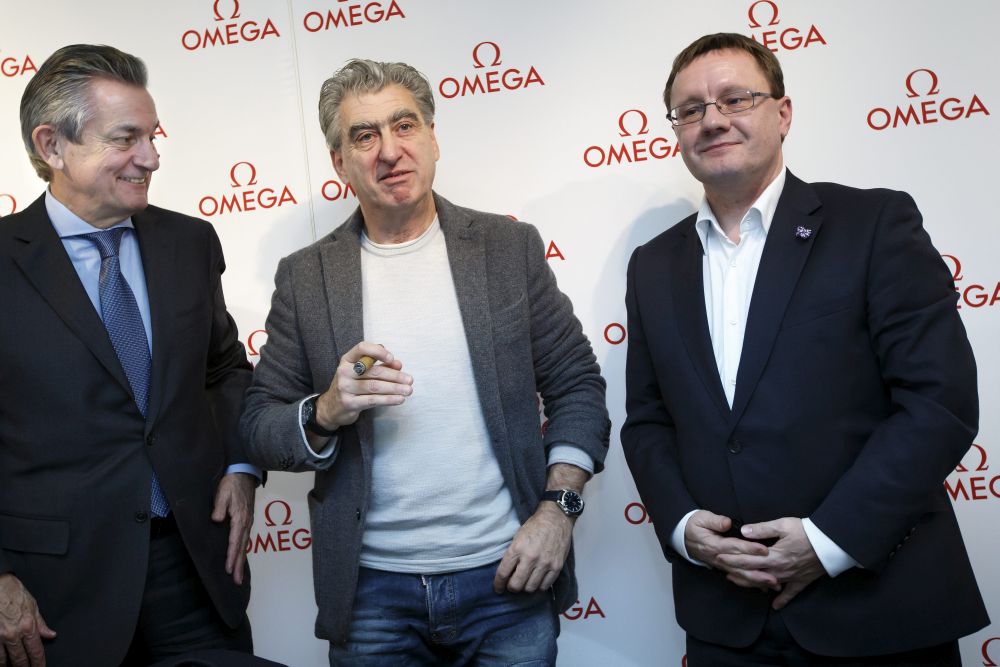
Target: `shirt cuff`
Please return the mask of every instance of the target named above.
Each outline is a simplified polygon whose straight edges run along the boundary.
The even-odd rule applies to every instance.
[[[252,475],[257,478],[258,483],[263,479],[262,470],[251,464],[247,463],[240,463],[238,464],[233,464],[227,467],[225,474],[242,473]]]
[[[676,552],[686,560],[694,565],[707,568],[706,564],[690,557],[686,549],[684,536],[687,523],[690,519],[698,510],[697,509],[689,512],[679,521],[671,536],[671,545]]]
[[[557,463],[563,463],[573,465],[587,472],[592,476],[594,473],[594,463],[592,457],[580,448],[570,445],[553,445],[549,451],[547,465],[551,466]]]
[[[309,399],[319,395],[318,393],[306,397],[299,403],[297,412],[298,418],[298,427],[300,432],[300,436],[307,453],[311,458],[326,459],[330,458],[335,452],[338,439],[337,435],[330,436],[323,448],[318,452],[314,451],[310,445],[302,421],[302,410],[304,402]]]
[[[813,549],[828,575],[832,578],[853,567],[860,567],[860,564],[849,555],[819,529],[809,518],[803,518],[802,522],[806,535]]]

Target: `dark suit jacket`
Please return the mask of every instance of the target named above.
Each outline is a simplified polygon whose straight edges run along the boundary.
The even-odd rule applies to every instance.
[[[809,651],[831,655],[869,655],[942,643],[982,628],[988,620],[943,482],[970,445],[977,429],[978,409],[975,362],[956,308],[956,294],[947,270],[922,227],[921,216],[908,194],[886,190],[859,190],[828,183],[806,184],[789,173],[766,241],[752,296],[732,410],[726,401],[710,342],[703,288],[703,254],[693,215],[634,251],[628,270],[627,418],[621,434],[625,455],[667,558],[672,561],[676,614],[681,627],[700,639],[730,646],[749,646],[762,628],[772,595],[731,585],[721,572],[693,566],[673,552],[669,536],[684,514],[699,507],[747,523],[786,517],[810,517],[823,532],[862,565],[833,578],[821,577],[780,613],[796,640]],[[795,236],[799,225],[813,231],[807,240]]]
[[[109,337],[47,215],[43,196],[22,212],[0,221],[0,297],[5,315],[0,319],[0,572],[13,572],[36,598],[43,617],[60,636],[45,645],[50,665],[112,665],[121,661],[133,635],[148,565],[150,474],[155,469],[193,561],[222,618],[233,627],[242,620],[249,595],[249,581],[237,588],[224,571],[228,526],[210,521],[215,488],[228,464],[246,461],[237,432],[238,412],[252,373],[224,302],[220,279],[224,266],[219,240],[210,224],[152,206],[133,216],[148,289],[153,340],[151,388],[147,420],[140,414]]]
[[[587,338],[545,260],[543,243],[535,227],[499,216],[457,207],[435,194],[435,202],[461,313],[480,402],[495,454],[520,521],[534,514],[545,486],[548,447],[555,443],[571,444],[589,453],[598,472],[603,468],[610,428],[604,398],[605,384]],[[328,236],[280,261],[276,276],[276,288],[267,322],[268,338],[247,397],[242,425],[254,462],[269,470],[317,470],[309,501],[312,527],[314,583],[319,612],[316,627],[318,637],[341,643],[347,639],[356,587],[361,546],[372,481],[373,438],[371,414],[363,411],[355,424],[339,430],[338,452],[333,460],[308,456],[299,432],[298,403],[305,396],[327,390],[342,356],[364,338],[360,246],[363,219],[360,209]],[[571,554],[553,589],[559,612],[574,604],[577,589]],[[550,422],[545,435],[540,432],[536,392],[541,393]]]

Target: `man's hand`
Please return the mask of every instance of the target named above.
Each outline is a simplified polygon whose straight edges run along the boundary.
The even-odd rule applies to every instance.
[[[233,473],[225,475],[220,481],[216,493],[213,511],[211,517],[218,524],[229,518],[230,528],[225,569],[226,573],[232,575],[237,586],[243,584],[243,572],[246,559],[246,549],[253,521],[254,507],[254,498],[257,480],[253,475],[244,473]]]
[[[330,386],[317,400],[316,421],[321,427],[330,430],[354,423],[362,410],[380,406],[401,404],[412,392],[413,377],[401,371],[402,363],[381,345],[363,341],[343,355]],[[383,363],[373,366],[360,377],[354,372],[354,365],[363,356],[369,356]]]
[[[567,516],[555,503],[543,502],[536,511],[518,530],[499,564],[494,581],[494,591],[499,594],[506,591],[516,593],[522,592],[532,593],[550,588],[560,574],[569,550],[574,520]]]
[[[518,530],[500,562],[494,581],[494,591],[499,594],[506,591],[531,593],[551,588],[561,572],[570,548],[572,530],[576,519],[567,516],[555,502],[543,501],[535,512]],[[588,472],[574,465],[563,463],[556,463],[548,467],[546,489],[571,489],[581,494],[589,476]]]
[[[781,590],[779,582],[773,574],[746,565],[740,558],[751,558],[760,559],[768,557],[769,549],[763,544],[723,535],[733,526],[730,518],[704,510],[699,510],[692,515],[686,524],[684,532],[685,547],[690,557],[716,569],[726,572],[727,579],[739,586],[764,590]]]
[[[781,592],[772,602],[772,608],[778,611],[815,580],[825,574],[825,570],[812,547],[799,518],[782,518],[771,521],[744,525],[740,531],[746,537],[756,539],[778,538],[765,556],[751,555],[728,555],[720,558],[730,567],[744,568],[774,577],[781,585]]]
[[[56,633],[47,626],[38,609],[35,600],[13,574],[0,574],[0,640],[3,644],[0,648],[0,667],[45,667],[46,661],[42,639],[55,639]]]

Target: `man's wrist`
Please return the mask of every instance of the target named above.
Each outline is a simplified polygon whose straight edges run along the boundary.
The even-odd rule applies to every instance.
[[[304,429],[311,434],[323,437],[330,437],[334,435],[336,431],[336,425],[329,429],[326,425],[331,423],[320,416],[321,406],[319,399],[321,395],[307,397],[303,402],[301,410],[301,422]]]
[[[583,512],[585,507],[585,503],[580,493],[575,490],[568,488],[563,489],[548,489],[542,494],[541,503],[546,504],[551,503],[557,508],[566,516],[572,519],[578,518]]]

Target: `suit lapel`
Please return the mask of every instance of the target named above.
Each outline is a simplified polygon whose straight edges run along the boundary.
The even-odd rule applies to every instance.
[[[500,385],[492,336],[493,326],[489,297],[485,239],[481,229],[472,218],[443,198],[435,195],[435,203],[441,228],[445,238],[448,258],[461,315],[478,394],[488,429],[493,436],[503,432],[500,399],[497,389]]]
[[[676,323],[688,353],[708,393],[725,418],[729,420],[730,412],[715,358],[708,326],[704,288],[704,250],[694,227],[694,218],[691,219],[686,233],[673,249],[674,257],[668,262],[673,299],[676,306]],[[679,224],[689,224],[686,220]]]
[[[363,228],[363,217],[359,206],[346,222],[331,233],[327,240],[318,245],[332,333],[334,363],[338,362],[340,357],[364,339],[362,284],[360,249],[360,235]],[[371,463],[370,449],[372,441],[372,427],[370,411],[363,411],[355,424],[361,441],[366,449],[364,459],[367,468]]]
[[[112,376],[131,394],[131,389],[100,316],[90,300],[46,212],[43,195],[27,208],[21,216],[4,224],[18,225],[13,234],[23,243],[14,246],[13,260],[42,297]]]
[[[150,310],[152,345],[152,364],[149,393],[149,404],[146,423],[150,425],[155,422],[161,404],[166,370],[168,362],[167,353],[171,319],[176,310],[174,306],[172,283],[176,276],[176,240],[172,234],[166,233],[162,225],[158,225],[151,215],[144,211],[132,217],[138,239]]]
[[[807,259],[820,231],[822,218],[818,211],[821,203],[810,187],[789,172],[766,240],[757,275],[751,300],[738,373],[733,408],[733,425],[739,421],[755,389],[770,355],[787,307]],[[799,226],[812,231],[808,239],[799,238],[795,233]]]

